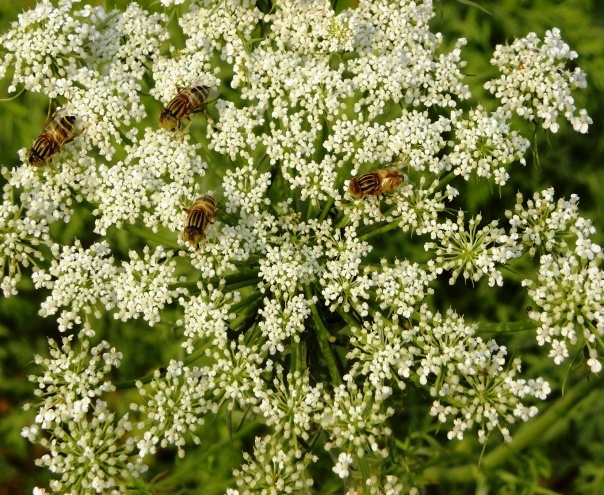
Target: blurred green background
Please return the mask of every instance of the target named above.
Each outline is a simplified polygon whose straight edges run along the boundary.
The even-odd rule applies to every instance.
[[[587,72],[589,87],[576,95],[577,107],[586,107],[594,122],[588,135],[578,135],[565,122],[558,133],[547,138],[543,134],[532,144],[538,148],[540,164],[534,164],[529,152],[527,167],[512,165],[510,185],[502,192],[484,183],[472,183],[464,188],[463,206],[472,211],[482,211],[484,218],[503,218],[503,210],[513,207],[516,190],[528,195],[553,185],[558,196],[580,194],[582,211],[598,227],[597,242],[604,244],[604,10],[602,0],[502,0],[497,2],[456,0],[435,1],[434,30],[444,33],[446,49],[460,36],[469,39],[462,56],[469,63],[465,70],[475,98],[480,101],[490,100],[482,88],[483,82],[496,74],[488,62],[495,46],[534,31],[541,36],[552,27],[559,27],[565,40],[580,55],[576,63]],[[0,495],[31,493],[33,485],[47,485],[47,472],[34,467],[33,460],[43,453],[20,437],[20,429],[32,421],[32,412],[25,413],[20,406],[29,399],[32,389],[26,375],[32,372],[33,353],[46,353],[48,337],[59,338],[54,320],[37,317],[37,309],[45,294],[34,291],[30,281],[23,280],[18,297],[0,299]],[[491,494],[604,494],[604,395],[601,388],[594,393],[536,444],[514,458],[491,481]],[[158,457],[154,472],[170,471],[165,480],[156,484],[157,493],[210,494],[223,492],[228,485],[231,470],[241,462],[241,449],[249,449],[253,436],[251,427],[240,431],[231,440],[225,424],[208,424],[201,436],[206,442],[195,453],[191,447],[186,460],[175,460],[172,451]],[[528,302],[519,283],[510,280],[505,289],[489,289],[484,282],[466,289],[460,281],[452,289],[445,281],[438,289],[433,302],[440,310],[452,306],[472,320],[511,321],[526,318],[523,312]],[[127,379],[138,376],[166,363],[176,352],[176,348],[157,343],[170,341],[171,328],[159,326],[141,331],[139,323],[124,324],[105,318],[105,337],[120,350],[136,348],[137,352],[125,360],[117,379]],[[13,102],[0,102],[0,165],[10,167],[18,163],[17,149],[30,145],[45,121],[48,101],[45,97],[26,93]],[[567,364],[556,368],[537,345],[531,332],[509,335],[497,335],[497,339],[525,360],[527,374],[549,376],[554,386],[553,398],[560,395],[561,384],[590,379],[585,367]],[[53,232],[61,242],[71,242],[75,237],[92,239],[90,214],[75,215],[70,224],[53,226]],[[35,5],[32,1],[11,2],[0,0],[0,31],[5,31],[20,11]],[[476,462],[480,449],[472,439],[452,444],[448,453],[459,457],[459,463]],[[474,493],[474,488],[464,486],[428,487],[427,493],[457,494]],[[154,125],[159,109],[157,102],[149,101],[149,120],[141,125]],[[6,98],[7,80],[0,82],[0,98]],[[105,3],[122,8],[130,2],[114,0]],[[408,411],[410,425],[423,420]],[[159,10],[158,2],[145,1],[141,4]],[[116,242],[125,242],[118,232],[112,232]],[[396,253],[397,243],[395,238],[388,249]],[[327,493],[328,488],[318,485],[316,493]],[[530,268],[519,263],[518,270]]]

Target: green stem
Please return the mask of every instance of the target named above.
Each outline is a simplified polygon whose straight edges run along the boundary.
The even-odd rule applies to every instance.
[[[354,327],[359,327],[362,325],[357,320],[341,307],[339,306],[336,311],[345,322],[348,325]]]
[[[231,308],[231,312],[236,313],[245,308],[253,304],[254,302],[262,297],[262,294],[259,292],[255,292],[247,297],[241,300],[237,303]]]
[[[300,371],[299,363],[300,359],[300,342],[293,341],[292,339],[291,348],[290,363],[290,367],[293,372]]]
[[[25,88],[22,88],[19,92],[12,96],[11,97],[5,98],[0,99],[0,102],[8,102],[16,99],[20,96],[25,92]]]
[[[510,267],[507,265],[500,265],[500,268],[505,272],[504,277],[508,279],[513,280],[520,283],[527,278],[527,276]]]
[[[258,284],[262,279],[259,277],[253,277],[248,279],[243,279],[229,283],[227,283],[225,287],[230,291]]]
[[[401,219],[397,219],[392,222],[382,226],[370,229],[370,230],[359,236],[359,240],[366,240],[377,235],[379,235],[398,228]]]
[[[334,202],[334,198],[329,198],[326,202],[318,218],[320,222],[321,221],[325,220],[328,214],[330,209]]]
[[[243,324],[249,319],[251,315],[257,311],[258,307],[258,302],[261,298],[262,294],[259,292],[254,292],[252,295],[242,300],[231,308],[231,312],[236,314],[235,318],[229,322],[229,327],[234,330],[238,329]]]
[[[144,239],[169,248],[179,250],[184,249],[178,243],[172,240],[167,239],[163,236],[159,234],[156,234],[145,228],[130,224],[126,224],[123,228],[127,231],[132,233]]]
[[[336,230],[338,230],[345,227],[350,221],[349,217],[346,215],[343,216],[343,217],[338,223],[335,227]]]
[[[329,342],[332,337],[323,322],[315,304],[311,304],[311,313],[314,324],[314,327],[320,350],[326,363],[326,364],[334,386],[340,385],[342,382],[336,361],[335,355],[333,353]],[[309,286],[305,286],[305,292],[306,298],[310,300],[312,297],[312,292]]]
[[[234,273],[230,274],[224,277],[227,285],[238,282],[244,280],[248,280],[258,276],[258,270],[252,270],[242,271],[244,270]]]
[[[448,173],[439,180],[439,185],[438,183],[437,189],[441,189],[442,188],[451,182],[456,176],[453,171],[449,171]]]
[[[313,205],[311,200],[309,198],[308,202],[305,219],[308,220],[312,217],[313,209],[314,211]]]
[[[527,320],[504,322],[497,323],[489,322],[479,322],[478,325],[477,333],[481,334],[488,333],[498,334],[505,333],[511,333],[534,330],[540,326],[535,321],[527,319]]]
[[[424,480],[429,483],[468,483],[475,482],[481,475],[481,471],[488,471],[497,468],[526,448],[537,443],[560,419],[565,419],[569,412],[588,397],[590,392],[602,383],[602,377],[592,377],[569,391],[555,402],[547,411],[537,418],[522,425],[514,435],[510,443],[504,443],[485,456],[481,464],[480,468],[476,465],[457,466],[448,468],[432,467],[425,469],[423,473]]]

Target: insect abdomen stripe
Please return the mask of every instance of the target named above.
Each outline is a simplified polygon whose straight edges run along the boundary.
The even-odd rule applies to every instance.
[[[173,114],[176,119],[182,119],[188,112],[188,102],[183,95],[177,95],[169,104],[167,108]]]
[[[375,188],[379,187],[379,182],[376,178],[374,173],[368,173],[370,174],[365,174],[358,178],[358,183],[362,192],[366,192],[365,193],[373,191]]]

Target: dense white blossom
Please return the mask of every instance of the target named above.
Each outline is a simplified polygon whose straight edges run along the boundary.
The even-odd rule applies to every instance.
[[[113,295],[113,283],[118,273],[109,245],[106,241],[94,244],[87,249],[82,248],[81,242],[77,241],[73,246],[64,246],[60,252],[48,271],[39,270],[34,273],[32,278],[36,287],[44,287],[52,290],[50,295],[41,305],[39,313],[43,316],[53,315],[60,311],[58,322],[60,331],[71,329],[75,325],[83,325],[87,328],[91,328],[87,318],[91,316],[99,318],[103,308],[109,309],[113,308],[115,301]]]
[[[41,402],[34,424],[21,430],[23,436],[42,445],[48,451],[35,461],[37,465],[46,467],[58,476],[49,483],[53,492],[76,493],[102,493],[123,494],[129,480],[146,470],[146,466],[136,460],[130,460],[134,447],[128,437],[133,427],[126,414],[117,420],[115,414],[109,410],[106,402],[99,398],[105,393],[115,391],[115,386],[105,378],[112,368],[119,367],[123,355],[104,341],[92,347],[85,338],[77,350],[71,344],[71,336],[63,339],[61,347],[54,341],[50,340],[51,358],[36,357],[36,363],[45,370],[42,375],[29,377],[38,387],[35,393]]]
[[[199,339],[209,339],[215,346],[225,346],[228,341],[228,335],[229,321],[234,318],[233,307],[240,299],[239,292],[229,293],[222,286],[216,288],[209,284],[204,288],[203,282],[197,282],[199,293],[187,299],[182,296],[178,301],[183,308],[184,318],[175,323],[184,329],[185,340],[182,345],[190,355],[193,351]]]
[[[149,247],[145,246],[141,257],[136,251],[129,251],[130,259],[122,264],[114,280],[115,318],[124,321],[135,318],[141,317],[151,325],[160,321],[160,311],[180,295],[186,293],[186,289],[177,285],[185,280],[185,277],[179,277],[175,275],[176,267],[172,251],[166,251],[160,245],[152,253]]]
[[[36,354],[35,363],[45,370],[43,374],[29,376],[30,380],[39,386],[34,393],[41,401],[35,421],[43,430],[52,430],[56,424],[72,421],[78,421],[85,417],[93,407],[96,399],[101,397],[104,393],[114,391],[116,387],[105,378],[112,368],[119,367],[123,355],[104,341],[93,347],[85,338],[75,350],[71,343],[73,336],[63,337],[61,348],[54,340],[49,340],[50,358],[45,358]]]
[[[352,326],[351,331],[351,343],[352,349],[347,356],[353,363],[350,373],[353,377],[359,374],[366,376],[380,395],[386,397],[392,393],[391,383],[396,383],[401,390],[406,387],[406,382],[414,369],[414,360],[419,351],[414,345],[415,336],[417,329],[413,327],[406,329],[400,327],[397,322],[390,322],[380,316],[376,316],[371,322],[365,322],[363,326]]]
[[[51,245],[47,223],[43,220],[37,220],[33,218],[23,217],[23,209],[6,199],[0,206],[0,276],[2,280],[0,286],[5,296],[17,295],[17,284],[21,278],[21,268],[36,267],[45,259],[40,248]]]
[[[53,436],[51,440],[43,438],[38,441],[48,452],[35,461],[38,466],[46,467],[56,475],[50,483],[50,488],[55,493],[108,493],[112,495],[121,495],[127,493],[127,485],[148,468],[136,458],[132,459],[134,447],[133,443],[127,440],[132,428],[132,424],[126,415],[119,418],[108,409],[107,403],[97,400],[90,417],[67,422],[53,429]]]
[[[146,114],[140,99],[140,81],[145,70],[145,64],[158,56],[160,44],[168,37],[162,25],[163,15],[149,14],[133,1],[124,12],[106,12],[103,8],[87,5],[73,12],[76,1],[62,0],[56,8],[47,0],[43,0],[34,9],[20,14],[19,23],[14,23],[11,30],[0,38],[7,52],[1,66],[11,65],[16,68],[13,78],[13,88],[20,84],[30,91],[42,92],[53,98],[60,96],[67,100],[69,112],[77,117],[82,134],[81,141],[96,148],[109,160],[115,152],[114,142],[122,143],[121,126],[140,121]]]
[[[366,242],[359,240],[353,228],[346,228],[342,235],[338,235],[326,243],[324,254],[326,255],[327,260],[321,274],[322,296],[332,312],[341,304],[345,312],[349,311],[351,305],[365,317],[368,313],[368,304],[363,300],[368,298],[368,291],[374,284],[370,277],[362,273],[360,266],[363,259],[371,250],[371,246]]]
[[[382,259],[380,267],[371,271],[376,297],[376,301],[382,310],[388,309],[394,319],[401,317],[409,319],[413,312],[426,297],[434,293],[433,289],[428,286],[435,279],[435,275],[423,270],[416,264],[396,259],[394,263],[389,265],[387,259]]]
[[[232,410],[237,406],[244,408],[255,405],[260,401],[255,389],[262,388],[263,382],[261,377],[264,372],[271,372],[272,362],[266,360],[266,352],[259,350],[257,346],[246,346],[242,335],[237,341],[233,341],[223,348],[209,348],[206,353],[214,362],[207,374],[209,382],[208,389],[212,391],[216,401],[226,404],[228,410]]]
[[[534,193],[533,198],[526,201],[526,206],[523,206],[523,196],[519,192],[516,197],[517,201],[513,211],[509,210],[505,212],[511,226],[509,236],[515,242],[522,245],[533,256],[536,252],[551,253],[563,253],[569,249],[568,239],[576,238],[577,249],[581,249],[581,255],[593,259],[593,256],[600,252],[599,246],[593,244],[589,239],[595,231],[591,221],[580,216],[578,207],[579,199],[578,195],[574,194],[568,200],[561,198],[555,201],[553,188],[549,188],[543,191]]]
[[[441,189],[439,181],[435,180],[429,183],[423,175],[417,184],[405,184],[390,198],[395,207],[393,214],[398,217],[396,221],[405,233],[409,231],[419,234],[431,233],[439,221],[439,215],[447,209],[446,203],[451,201],[458,195],[458,191],[447,184],[444,190]]]
[[[310,313],[310,305],[317,302],[317,297],[307,300],[303,294],[297,294],[293,296],[284,298],[283,300],[277,299],[264,298],[263,305],[258,312],[262,319],[258,326],[260,331],[266,340],[266,346],[271,354],[284,351],[284,344],[291,339],[299,343],[300,339],[300,335],[305,331],[305,321]]]
[[[281,371],[273,381],[274,389],[258,390],[261,402],[256,406],[257,412],[265,418],[267,425],[272,426],[276,434],[280,435],[286,440],[290,439],[292,445],[296,445],[298,437],[306,441],[310,439],[310,431],[314,424],[315,415],[320,411],[323,406],[322,396],[323,396],[322,383],[314,387],[310,385],[310,378],[308,374],[296,371],[285,376]]]
[[[584,108],[577,111],[571,89],[587,87],[585,74],[578,66],[571,72],[566,66],[568,61],[575,59],[579,55],[562,40],[560,30],[555,28],[546,32],[542,42],[535,33],[529,33],[526,37],[515,40],[511,45],[498,45],[490,62],[499,68],[502,77],[486,82],[484,87],[501,100],[504,109],[508,109],[529,120],[536,120],[543,128],[555,133],[559,128],[558,118],[560,114],[570,122],[576,131],[586,133],[592,121]]]
[[[306,471],[307,466],[316,460],[309,454],[304,454],[299,450],[292,448],[289,442],[282,442],[278,437],[270,436],[266,437],[256,437],[252,454],[244,452],[243,457],[244,462],[239,469],[234,471],[235,482],[238,489],[229,489],[226,495],[250,495],[259,493],[265,495],[277,495],[295,493],[302,493],[313,486],[313,480]]]
[[[447,219],[445,223],[436,225],[431,232],[431,237],[438,242],[429,242],[425,243],[425,249],[432,252],[435,258],[431,262],[431,269],[439,274],[444,270],[451,270],[449,284],[454,284],[460,274],[467,280],[477,282],[484,276],[488,277],[489,286],[503,285],[503,276],[497,268],[498,263],[504,265],[511,259],[517,257],[521,254],[517,246],[509,242],[504,230],[498,227],[498,223],[496,219],[478,231],[478,226],[483,218],[480,214],[470,219],[467,228],[464,224],[464,212],[460,209],[456,222]]]
[[[66,145],[61,153],[52,159],[50,165],[39,170],[24,164],[14,169],[9,180],[9,185],[22,191],[20,195],[21,205],[27,209],[28,216],[50,223],[61,221],[68,223],[77,204],[82,202],[89,198],[94,198],[100,183],[99,177],[96,172],[96,159],[85,154],[85,145],[80,141]],[[20,157],[24,160],[25,150],[20,150]]]
[[[175,273],[174,259],[171,258],[172,254],[159,247],[151,254],[149,247],[144,248],[142,259],[136,251],[130,251],[131,259],[118,266],[106,241],[94,244],[89,249],[83,249],[80,242],[76,241],[73,246],[65,246],[48,271],[38,270],[32,275],[36,286],[52,289],[52,294],[41,304],[40,313],[43,317],[55,314],[63,307],[58,318],[59,330],[64,331],[80,324],[91,331],[90,317],[99,318],[103,309],[110,311],[115,309],[114,317],[123,321],[140,316],[152,325],[159,321],[159,311],[179,295],[186,292],[185,288],[169,286],[183,281]]]
[[[190,143],[187,134],[180,134],[175,137],[162,130],[146,129],[143,138],[126,147],[127,157],[110,167],[102,165],[98,171],[103,177],[103,182],[97,193],[99,204],[97,211],[96,232],[103,234],[112,225],[120,226],[125,222],[133,224],[140,220],[154,231],[163,228],[179,232],[184,227],[184,214],[182,210],[193,197],[196,187],[196,179],[204,175],[204,170],[207,166],[196,153],[199,146]]]
[[[522,283],[528,287],[529,295],[536,305],[529,312],[529,316],[537,322],[537,343],[542,346],[548,344],[551,348],[549,354],[558,365],[569,355],[569,346],[574,347],[579,343],[585,345],[589,351],[588,364],[593,372],[599,372],[602,367],[598,350],[602,345],[604,333],[604,273],[601,268],[602,254],[599,248],[591,250],[591,259],[571,252],[561,256],[541,255],[539,272],[536,280],[525,279]]]
[[[505,185],[509,176],[505,166],[517,160],[524,165],[526,160],[522,157],[529,146],[529,141],[510,129],[511,112],[500,111],[489,114],[481,106],[469,112],[468,120],[459,118],[454,121],[455,143],[451,152],[445,156],[446,170],[452,169],[455,174],[461,176],[466,180],[470,179],[471,174],[484,178],[494,178],[494,182],[500,186]]]
[[[369,455],[385,458],[388,456],[388,450],[382,445],[391,432],[387,419],[395,413],[393,407],[383,407],[383,398],[377,396],[372,387],[367,383],[361,387],[357,386],[351,378],[343,384],[335,387],[332,394],[325,394],[324,401],[325,405],[319,416],[320,424],[329,436],[328,441],[324,444],[327,450],[335,449],[348,450],[356,457],[362,457]]]
[[[215,412],[219,405],[211,400],[210,381],[207,377],[207,370],[195,367],[190,368],[177,361],[171,361],[164,371],[156,370],[150,383],[146,385],[137,381],[137,387],[144,401],[139,404],[132,404],[131,407],[137,416],[143,417],[136,426],[142,431],[142,437],[136,444],[140,458],[156,453],[158,447],[176,446],[179,457],[184,457],[184,448],[189,438],[197,444],[202,441],[196,434],[197,428],[205,422],[204,415],[211,411]]]
[[[475,326],[468,326],[462,317],[450,310],[444,315],[423,310],[421,316],[416,342],[421,359],[418,371],[420,382],[427,383],[430,375],[436,376],[435,384],[430,387],[430,393],[435,399],[429,413],[444,422],[452,420],[452,426],[447,435],[449,439],[462,439],[466,430],[478,425],[479,441],[484,442],[492,430],[499,430],[505,439],[511,439],[507,425],[519,419],[526,421],[539,412],[535,406],[525,406],[521,400],[531,397],[545,399],[551,390],[549,384],[541,378],[528,380],[515,378],[520,371],[520,360],[516,359],[506,365],[507,349],[493,341],[485,341],[475,335]]]
[[[349,494],[418,494],[399,461],[401,446],[391,438],[401,407],[424,411],[428,428],[444,422],[449,440],[460,439],[474,428],[481,443],[495,430],[510,439],[510,425],[537,415],[536,399],[545,400],[551,387],[543,378],[520,378],[520,358],[508,359],[508,348],[477,335],[477,325],[452,310],[436,312],[438,279],[447,275],[452,285],[462,276],[469,286],[486,276],[489,286],[503,285],[506,264],[523,253],[541,254],[536,280],[524,282],[535,305],[528,315],[538,323],[537,338],[558,364],[569,355],[569,347],[586,344],[590,369],[601,371],[598,347],[604,336],[602,255],[592,223],[579,215],[577,195],[555,201],[551,187],[507,211],[509,233],[495,219],[481,228],[482,214],[461,211],[452,219],[464,181],[482,180],[503,188],[512,174],[520,174],[529,141],[514,128],[513,113],[557,132],[560,113],[580,132],[586,132],[591,119],[575,106],[570,89],[586,86],[583,72],[564,65],[576,57],[554,28],[542,43],[534,33],[496,49],[492,62],[503,75],[484,86],[502,102],[492,112],[473,102],[463,74],[463,38],[448,44],[429,28],[434,12],[431,0],[363,0],[337,13],[329,0],[228,0],[160,0],[183,32],[183,43],[169,42],[168,18],[130,2],[123,12],[84,5],[75,0],[41,1],[1,35],[0,77],[12,74],[10,93],[22,88],[56,100],[60,110],[76,117],[73,135],[43,167],[30,166],[26,148],[18,151],[21,164],[1,170],[6,179],[0,211],[0,261],[4,295],[15,295],[22,273],[30,272],[35,288],[46,292],[38,313],[46,317],[56,315],[59,331],[80,332],[81,348],[75,351],[68,336],[60,346],[50,341],[50,359],[37,357],[35,420],[22,434],[47,450],[37,462],[55,473],[49,489],[71,495],[126,494],[151,457],[170,447],[183,457],[188,443],[202,443],[200,428],[216,415],[250,417],[262,432],[235,472],[227,495],[309,493],[313,484],[309,465],[331,457],[324,474]],[[143,378],[130,380],[138,394],[123,394],[108,378],[124,357],[105,340],[93,347],[86,338],[103,331],[103,317],[169,325],[181,356],[170,356]],[[157,113],[185,87],[208,85],[209,97],[192,116],[183,109],[182,126],[173,133],[160,128]],[[399,172],[402,183],[392,191],[376,190],[354,199],[348,189],[354,177],[386,168]],[[205,193],[216,199],[217,217],[189,215],[188,208]],[[75,218],[86,223],[72,245],[57,244],[65,225]],[[202,241],[192,246],[182,234],[185,226],[202,230]],[[404,402],[415,387],[428,403]],[[32,130],[32,143],[43,130]]]

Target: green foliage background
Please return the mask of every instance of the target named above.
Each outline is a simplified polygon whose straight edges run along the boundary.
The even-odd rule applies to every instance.
[[[432,27],[444,34],[446,49],[460,36],[470,41],[463,51],[468,82],[477,101],[491,101],[481,86],[495,72],[488,62],[495,45],[534,31],[540,35],[553,26],[561,28],[563,38],[580,54],[577,62],[588,74],[589,89],[577,95],[578,107],[586,107],[594,122],[588,135],[579,135],[563,124],[558,134],[547,137],[540,133],[532,144],[537,153],[527,157],[528,166],[513,165],[510,185],[502,192],[485,184],[470,184],[463,193],[466,209],[482,212],[485,218],[502,218],[504,210],[513,207],[516,190],[528,194],[553,185],[558,196],[579,193],[584,215],[592,219],[599,231],[596,240],[604,245],[604,22],[604,3],[600,0],[501,0],[497,2],[461,0],[435,0],[436,15]],[[566,494],[589,495],[604,494],[604,394],[601,385],[535,443],[477,484],[428,485],[427,494]],[[32,372],[33,353],[47,354],[47,337],[59,338],[54,320],[37,317],[37,308],[46,295],[35,290],[25,277],[18,297],[0,299],[0,495],[30,493],[34,485],[47,485],[47,473],[34,467],[33,460],[43,453],[20,437],[20,428],[32,422],[33,412],[23,412],[21,405],[30,398],[32,389],[26,375]],[[221,494],[228,487],[232,469],[241,462],[241,449],[249,450],[255,433],[262,427],[250,422],[234,433],[227,424],[217,422],[206,425],[201,435],[205,443],[199,448],[191,447],[185,460],[177,460],[172,451],[158,457],[152,471],[159,474],[153,486],[154,494]],[[472,288],[459,282],[452,288],[445,282],[437,290],[433,302],[440,310],[452,306],[474,321],[516,321],[525,319],[524,309],[528,303],[519,283],[509,282],[504,289],[492,289],[481,283]],[[118,381],[143,376],[178,354],[177,345],[169,346],[172,330],[168,325],[142,329],[139,323],[118,323],[107,317],[102,320],[103,336],[124,353],[133,348],[119,371]],[[423,411],[407,407],[397,433],[417,432],[413,443],[401,442],[396,446],[402,461],[413,471],[418,462],[430,459],[435,466],[478,464],[481,448],[473,439],[448,443],[439,432],[431,432],[440,445],[422,439]],[[30,146],[46,119],[49,100],[38,95],[26,93],[14,101],[0,103],[0,164],[9,167],[17,165],[17,149]],[[570,361],[557,368],[536,345],[532,331],[497,333],[496,338],[525,360],[527,373],[549,377],[553,385],[552,401],[561,395],[564,388],[589,380],[596,380],[585,367]],[[86,244],[93,240],[90,215],[84,212],[65,224],[53,226],[54,237],[67,244],[79,237]],[[18,2],[0,1],[0,30],[5,31],[21,10],[34,6],[33,0]],[[143,244],[126,231],[110,233],[112,244],[124,253]],[[316,466],[316,493],[337,493],[338,488],[321,485],[321,472],[329,467]],[[154,125],[161,106],[148,98],[149,119],[140,126]],[[395,233],[380,255],[394,254],[401,247]],[[109,0],[106,6],[124,8],[129,2],[123,0]],[[176,45],[183,41],[175,23],[170,24]],[[526,274],[529,260],[520,260],[514,269]],[[160,10],[159,2],[140,2],[153,10]],[[0,98],[6,97],[7,81],[0,83]],[[354,1],[339,1],[338,9]],[[498,440],[492,440],[487,449],[491,449]],[[484,335],[492,335],[485,326]],[[526,125],[527,136],[533,131]],[[415,399],[410,394],[407,405]]]

